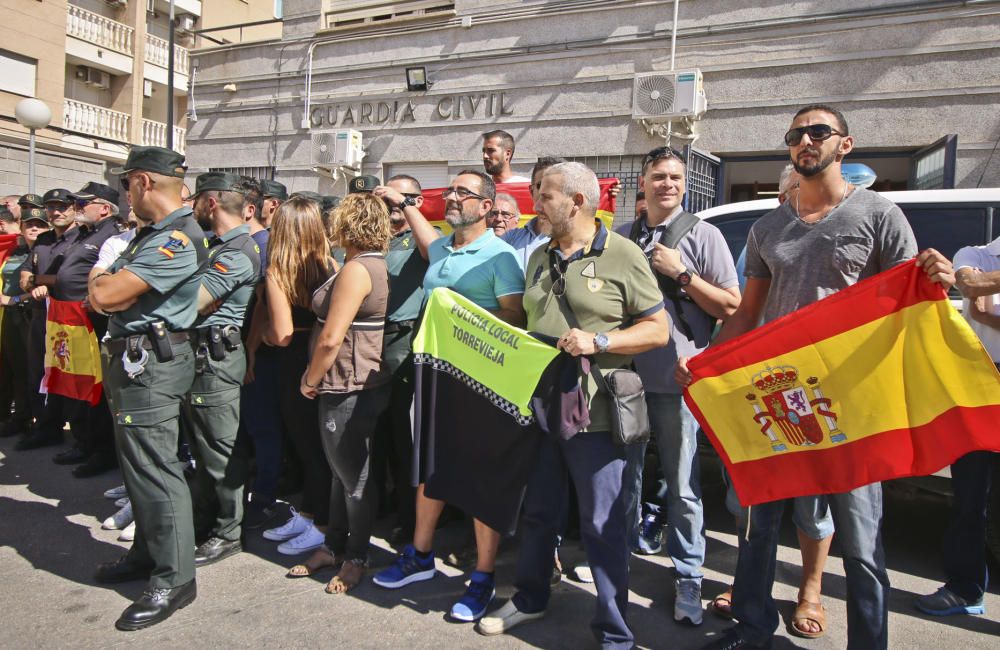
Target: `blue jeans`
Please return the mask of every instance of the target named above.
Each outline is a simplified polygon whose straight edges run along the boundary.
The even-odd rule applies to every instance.
[[[817,541],[825,539],[833,534],[835,530],[831,513],[826,497],[822,495],[812,495],[794,498],[792,519],[797,529],[811,539]],[[745,528],[746,522],[746,509],[741,506],[730,478],[724,467],[722,471],[723,481],[728,486],[725,501],[727,509],[736,519],[739,529]]]
[[[961,457],[951,467],[953,492],[952,519],[945,536],[944,547],[944,567],[947,578],[946,589],[971,602],[977,602],[982,599],[988,584],[985,541],[987,524],[987,512],[992,480],[992,474],[998,454],[986,451],[976,451]]]
[[[666,510],[666,524],[665,535],[667,552],[674,565],[676,578],[701,581],[706,547],[704,516],[700,478],[700,465],[697,453],[698,423],[680,395],[652,393],[646,392],[646,398],[650,419],[666,484],[662,500]]]
[[[550,580],[554,564],[554,554],[568,496],[569,480],[573,481],[578,497],[581,535],[597,591],[597,607],[591,627],[602,648],[633,648],[634,637],[625,620],[628,599],[629,553],[626,543],[627,519],[623,490],[623,478],[625,471],[625,447],[614,445],[608,432],[582,432],[567,441],[548,435],[544,436],[537,453],[536,463],[528,483],[521,526],[521,544],[516,570],[514,603],[521,612],[535,613],[545,610],[551,593]]]
[[[251,491],[257,502],[273,502],[276,498],[283,463],[282,440],[283,423],[281,418],[278,395],[280,382],[293,380],[294,378],[280,376],[278,361],[284,351],[262,345],[257,352],[254,372],[255,381],[243,386],[241,393],[241,436],[248,433],[253,447],[256,465],[256,473]]]
[[[889,585],[881,536],[881,526],[883,514],[881,483],[874,483],[849,492],[827,496],[842,552],[847,585],[848,650],[885,650],[888,646],[888,601]],[[779,616],[771,593],[775,576],[777,544],[782,515],[788,499],[756,505],[750,508],[750,529],[748,538],[741,534],[739,541],[739,554],[733,592],[733,611],[741,636],[753,644],[766,645],[778,627]]]
[[[625,447],[626,465],[622,488],[623,496],[626,506],[626,513],[628,520],[627,544],[630,551],[635,552],[638,548],[639,527],[642,517],[642,500],[643,472],[648,441],[629,445]]]

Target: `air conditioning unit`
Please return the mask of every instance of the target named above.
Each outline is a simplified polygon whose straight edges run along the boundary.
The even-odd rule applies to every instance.
[[[112,7],[120,9],[127,7],[127,0],[105,0],[106,4],[110,5]]]
[[[633,94],[633,119],[642,119],[652,122],[663,122],[684,117],[695,119],[700,119],[708,107],[703,85],[702,72],[695,70],[637,74],[634,79]]]
[[[184,35],[189,35],[195,28],[196,18],[189,14],[182,14],[176,18],[176,29],[179,34]]]
[[[325,169],[332,169],[338,167],[348,167],[354,169],[360,169],[361,163],[365,154],[362,147],[362,133],[356,130],[345,129],[339,130],[313,132],[311,142],[311,160],[314,167]]]
[[[86,66],[78,66],[76,73],[76,78],[85,84],[100,89],[108,89],[110,86],[110,74],[104,71]]]

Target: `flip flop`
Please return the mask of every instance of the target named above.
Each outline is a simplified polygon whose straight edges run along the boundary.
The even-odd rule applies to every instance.
[[[286,577],[293,578],[300,578],[313,576],[321,571],[329,569],[337,570],[341,567],[344,561],[325,548],[321,548],[316,550],[312,556],[305,562],[300,564],[295,565],[288,570]],[[314,560],[319,557],[326,558],[326,561],[319,562]]]
[[[802,600],[797,604],[792,621],[789,627],[789,632],[794,635],[803,638],[814,639],[825,635],[826,620],[824,607],[819,603]],[[820,629],[814,632],[800,626],[807,622],[812,622]]]
[[[728,590],[715,597],[711,602],[710,607],[713,613],[723,618],[732,619],[732,585]]]

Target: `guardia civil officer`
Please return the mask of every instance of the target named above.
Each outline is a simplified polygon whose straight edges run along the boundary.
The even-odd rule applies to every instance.
[[[180,195],[185,171],[183,156],[164,148],[134,146],[124,166],[112,172],[122,174],[122,183],[135,213],[150,222],[106,272],[95,275],[89,282],[90,305],[110,315],[105,353],[111,358],[105,382],[115,411],[116,439],[124,480],[135,513],[136,533],[132,549],[119,560],[98,566],[95,580],[109,584],[148,577],[148,589],[117,619],[117,629],[134,630],[157,624],[193,601],[196,595],[194,568],[194,540],[191,498],[177,454],[180,405],[195,379],[194,352],[187,333],[197,318],[198,268],[208,255],[207,240]]]
[[[240,537],[243,508],[243,470],[237,466],[242,461],[233,455],[239,422],[241,388],[246,372],[246,359],[241,339],[241,328],[259,273],[260,249],[250,235],[250,228],[242,218],[244,195],[240,177],[229,173],[211,172],[198,176],[194,196],[194,214],[201,228],[213,232],[208,259],[202,266],[197,297],[198,316],[192,331],[195,351],[195,381],[182,407],[196,467],[195,481],[192,485],[196,532],[208,534],[195,553],[195,566],[208,565],[241,551]]]

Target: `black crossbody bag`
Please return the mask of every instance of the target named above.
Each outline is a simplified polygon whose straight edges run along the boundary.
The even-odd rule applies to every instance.
[[[613,370],[605,376],[601,371],[595,356],[589,358],[589,373],[602,391],[607,394],[610,401],[610,432],[613,440],[616,444],[624,446],[648,441],[651,430],[645,393],[640,376],[633,368],[621,368]],[[563,296],[556,295],[557,299],[565,305],[566,309],[564,313],[571,328],[582,329],[565,292]],[[578,359],[582,375],[583,374],[582,359]],[[552,264],[559,260],[550,260]]]

